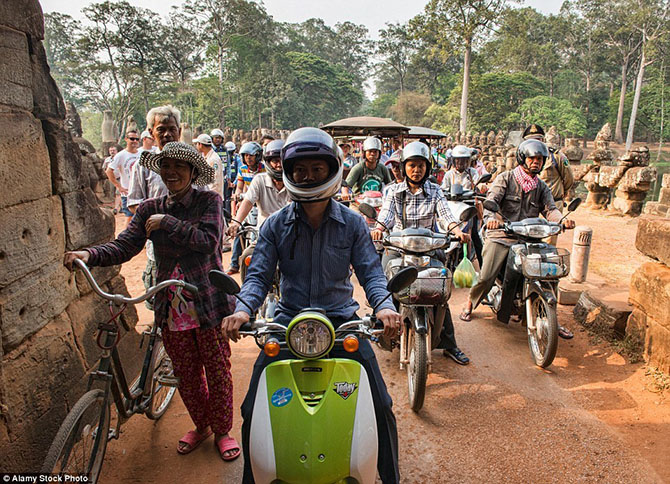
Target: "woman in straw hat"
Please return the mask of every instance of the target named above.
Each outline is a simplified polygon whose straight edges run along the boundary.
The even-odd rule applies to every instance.
[[[230,371],[230,348],[227,339],[222,336],[220,326],[223,317],[230,314],[232,307],[227,298],[208,281],[208,272],[213,269],[222,270],[220,243],[223,229],[222,198],[214,192],[193,187],[213,183],[214,171],[194,148],[184,143],[172,142],[166,144],[160,153],[143,152],[139,164],[160,174],[169,191],[169,195],[147,200],[140,204],[128,227],[113,241],[79,251],[66,252],[63,263],[70,269],[74,259],[80,259],[92,266],[110,266],[128,261],[142,250],[148,238],[153,242],[158,268],[157,282],[168,279],[182,279],[198,287],[198,296],[194,297],[184,290],[180,298],[169,288],[156,294],[154,303],[156,324],[161,326],[165,348],[173,363],[176,376],[180,379],[179,392],[196,428],[187,432],[180,441],[177,449],[180,454],[187,454],[215,432],[215,443],[223,460],[233,460],[240,455],[239,445],[229,434],[232,424],[232,379]]]

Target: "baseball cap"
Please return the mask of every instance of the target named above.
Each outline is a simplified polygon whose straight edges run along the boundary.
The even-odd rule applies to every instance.
[[[209,134],[202,133],[204,134],[200,134],[197,138],[192,140],[193,143],[199,143],[205,145],[211,146],[212,144],[212,139]]]

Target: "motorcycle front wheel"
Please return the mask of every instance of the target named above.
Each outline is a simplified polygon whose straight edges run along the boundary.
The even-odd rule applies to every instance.
[[[527,308],[526,315],[531,317],[533,322],[527,321],[528,342],[532,358],[537,366],[544,368],[548,367],[553,361],[556,354],[558,342],[558,324],[555,305],[551,305],[540,294],[533,294],[526,301]]]
[[[408,388],[409,403],[413,411],[418,412],[423,406],[425,396],[428,367],[427,362],[427,348],[426,335],[418,334],[411,328],[408,335],[409,362],[407,366]]]

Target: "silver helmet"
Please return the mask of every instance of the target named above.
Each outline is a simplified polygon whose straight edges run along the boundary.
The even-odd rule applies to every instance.
[[[253,156],[258,164],[262,159],[263,150],[260,144],[256,142],[252,141],[251,142],[247,142],[243,144],[239,152],[242,157],[242,161],[246,162],[243,155],[248,154]]]
[[[367,138],[366,138],[363,144],[363,151],[374,150],[382,151],[382,141],[375,137],[369,137]]]
[[[300,202],[314,202],[326,200],[336,194],[341,187],[343,168],[342,152],[329,134],[317,128],[309,127],[303,127],[292,132],[286,140],[281,152],[283,175],[284,184],[292,200]],[[295,162],[301,159],[320,159],[326,161],[329,167],[329,174],[325,180],[317,183],[297,183],[292,176]]]
[[[282,170],[275,170],[269,161],[274,158],[281,158],[281,150],[284,145],[284,141],[280,139],[269,142],[264,148],[263,158],[266,162],[265,167],[266,172],[275,180],[282,180],[283,176]]]
[[[236,146],[234,142],[230,141],[224,144],[226,151],[234,151],[236,150]]]

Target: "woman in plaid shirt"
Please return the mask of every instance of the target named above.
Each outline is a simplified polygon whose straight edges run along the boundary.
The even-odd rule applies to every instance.
[[[70,269],[74,259],[80,259],[92,266],[110,266],[128,261],[143,249],[147,238],[153,242],[158,269],[157,282],[169,279],[182,279],[198,287],[197,298],[185,291],[179,296],[172,287],[156,294],[154,303],[155,323],[161,326],[165,348],[173,363],[176,376],[180,379],[179,392],[196,428],[182,437],[176,450],[181,454],[189,453],[212,433],[216,434],[215,443],[223,460],[233,460],[240,455],[239,445],[229,434],[232,424],[232,379],[230,371],[230,347],[220,328],[222,318],[230,314],[233,307],[225,296],[208,281],[208,271],[215,269],[222,270],[220,244],[223,227],[222,197],[213,191],[196,189],[192,185],[205,186],[214,180],[214,171],[194,148],[183,143],[171,142],[165,145],[160,153],[143,152],[140,161],[141,165],[160,174],[170,193],[165,196],[146,200],[139,205],[127,228],[113,241],[80,251],[66,252],[63,263]]]
[[[428,146],[417,140],[404,147],[402,158],[402,168],[405,178],[402,182],[390,186],[385,196],[378,220],[381,224],[371,232],[372,240],[382,240],[384,228],[400,230],[407,228],[426,228],[434,231],[438,217],[447,222],[450,229],[465,244],[471,239],[469,235],[461,231],[448,206],[446,199],[438,185],[429,181],[430,169],[430,154]],[[444,355],[463,365],[470,363],[468,357],[457,347],[450,313],[447,311],[443,324],[442,341],[438,347],[444,348]],[[382,260],[383,268],[392,259],[400,256],[397,252],[386,250]]]

